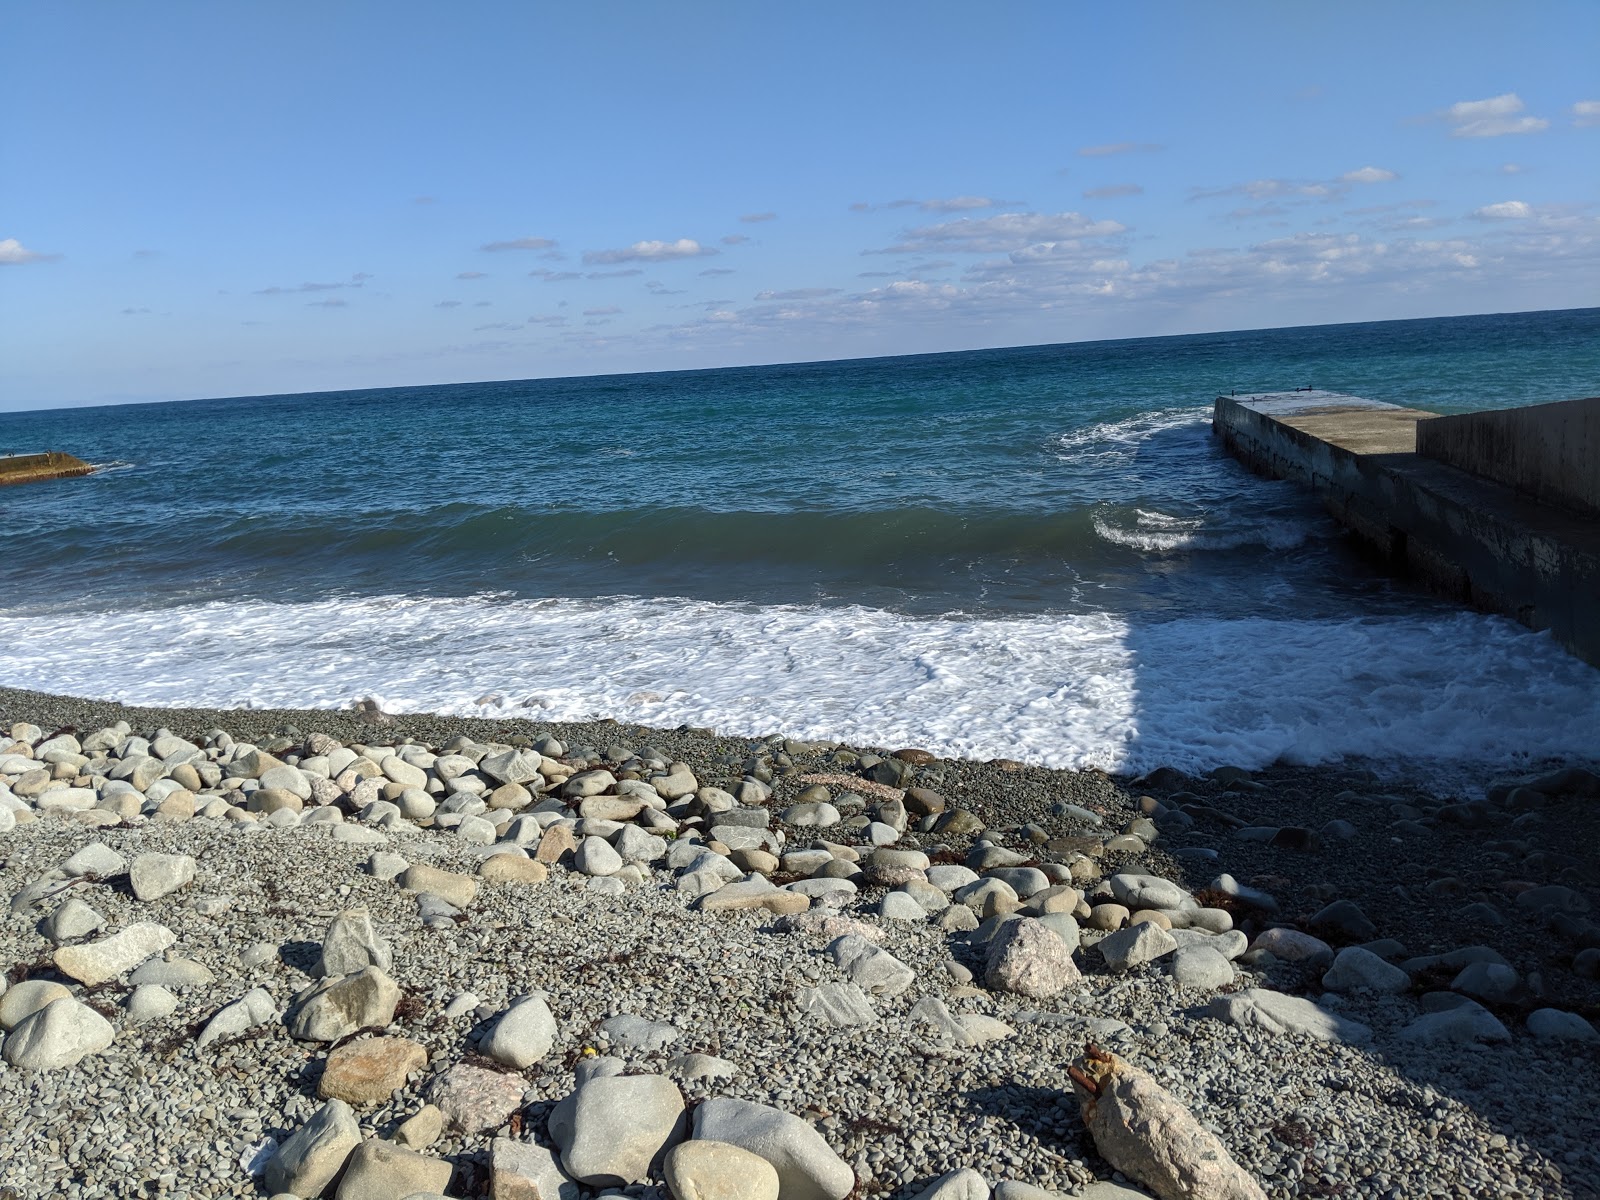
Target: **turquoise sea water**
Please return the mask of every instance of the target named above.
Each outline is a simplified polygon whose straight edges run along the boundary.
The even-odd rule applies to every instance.
[[[395,708],[718,724],[732,733],[783,730],[1073,764],[1209,763],[1418,753],[1455,761],[1577,751],[1600,724],[1600,675],[1515,626],[1455,609],[1376,573],[1299,489],[1254,478],[1222,454],[1208,434],[1215,394],[1314,386],[1443,412],[1560,399],[1600,392],[1600,310],[1590,310],[1319,327],[702,372],[518,381],[0,415],[0,450],[64,449],[110,467],[92,478],[0,491],[0,682],[154,703],[336,705],[373,693]],[[1496,722],[1488,708],[1510,689],[1524,715]]]

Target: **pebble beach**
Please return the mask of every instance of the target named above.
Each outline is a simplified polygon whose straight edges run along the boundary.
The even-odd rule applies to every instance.
[[[1595,774],[1561,764],[1437,793],[1355,765],[1113,775],[941,758],[911,746],[865,747],[605,723],[547,724],[348,711],[145,709],[0,688],[0,974],[0,1194],[9,1197],[478,1197],[844,1200],[848,1197],[1032,1200],[1053,1196],[1600,1196],[1600,1079]],[[1080,1078],[1100,1057],[1147,1084],[1236,1165],[1238,1179],[1172,1181],[1107,1135]]]

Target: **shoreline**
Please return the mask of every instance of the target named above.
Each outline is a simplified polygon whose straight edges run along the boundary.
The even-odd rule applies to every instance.
[[[1098,1200],[1112,1172],[1080,1119],[1064,1067],[1089,1039],[1153,1074],[1274,1197],[1420,1195],[1444,1181],[1472,1195],[1600,1196],[1599,1048],[1530,1033],[1530,1016],[1554,1007],[1595,1031],[1600,984],[1577,969],[1584,928],[1518,902],[1528,888],[1558,887],[1600,912],[1600,819],[1594,795],[1496,793],[1469,803],[1355,768],[1293,767],[1147,778],[907,754],[878,761],[869,749],[623,725],[403,715],[375,724],[356,711],[152,709],[0,687],[0,805],[14,786],[42,796],[6,756],[14,722],[32,721],[41,740],[68,723],[81,739],[116,721],[197,740],[214,727],[278,755],[310,799],[291,803],[238,766],[241,746],[217,742],[190,760],[216,765],[223,777],[167,814],[168,777],[137,798],[106,782],[141,752],[129,742],[69,785],[100,788],[88,811],[39,809],[0,836],[0,889],[14,904],[0,924],[0,976],[77,985],[51,965],[50,912],[51,870],[96,841],[129,862],[149,853],[191,857],[195,876],[172,893],[142,900],[122,875],[72,891],[108,920],[91,938],[153,920],[178,941],[131,978],[72,992],[117,1026],[114,1042],[76,1067],[35,1073],[0,1065],[0,1107],[54,1113],[0,1132],[0,1177],[21,1181],[25,1197],[55,1194],[50,1171],[97,1172],[213,1195],[269,1195],[239,1167],[270,1138],[279,1147],[316,1112],[333,1054],[290,1030],[332,920],[355,905],[368,910],[404,1002],[377,1027],[420,1044],[429,1064],[350,1119],[367,1146],[395,1140],[453,1073],[482,1065],[505,1005],[534,990],[548,996],[557,1048],[518,1068],[516,1119],[441,1132],[415,1154],[450,1167],[449,1196],[478,1195],[514,1155],[562,1147],[557,1105],[584,1085],[591,1057],[628,1077],[671,1077],[689,1104],[723,1097],[769,1106],[802,1121],[851,1172],[862,1197],[908,1200],[951,1171]],[[1240,938],[1224,984],[1181,982],[1176,957],[1114,967],[1097,913],[1129,872],[1171,883],[1224,918]],[[443,817],[447,781],[435,755],[450,744],[485,765],[487,745],[543,745],[551,783],[536,827],[529,794],[511,811]],[[1044,995],[1011,991],[993,967],[1001,930],[1019,918],[1073,938],[1071,981]],[[869,1024],[837,1024],[808,998],[840,980],[838,931],[860,930],[897,962],[895,990],[861,977]],[[1278,994],[1357,1036],[1325,1038],[1217,1015],[1258,994]],[[116,1130],[71,1161],[38,1140],[72,1141],[65,1097],[80,1086],[92,1074]],[[1327,956],[1363,946],[1407,982],[1397,993],[1328,986]],[[1410,1031],[1469,994],[1479,999],[1491,1033],[1420,1041]],[[1517,981],[1501,995],[1461,992],[1455,956],[1486,945]],[[220,1011],[261,992],[275,1015],[205,1049],[194,1038]],[[134,1024],[131,984],[175,979],[176,1015]],[[351,787],[311,768],[336,745],[387,767]],[[404,889],[386,872],[395,860],[447,872],[451,903]],[[653,796],[682,794],[667,763],[683,763],[700,790],[627,818],[631,774]],[[599,769],[614,773],[591,811],[560,779]],[[826,828],[795,823],[820,786],[845,818]],[[964,900],[929,882],[962,863],[987,892]],[[695,805],[720,790],[739,822],[710,826]],[[742,881],[703,878],[688,853],[731,861]],[[415,819],[400,816],[404,779],[435,789]],[[617,870],[594,865],[605,840],[646,856]],[[892,799],[908,786],[940,796],[928,815]],[[712,908],[743,887],[769,908]],[[1356,906],[1360,922],[1318,920],[1340,900]],[[232,1115],[205,1119],[183,1098],[193,1093]],[[637,1043],[612,1022],[626,1016],[651,1026]],[[577,839],[546,857],[546,840],[565,828]],[[1062,881],[1027,897],[1029,871]],[[1078,898],[1075,912],[1048,907],[1045,894]],[[665,1185],[648,1182],[641,1200],[668,1200]]]

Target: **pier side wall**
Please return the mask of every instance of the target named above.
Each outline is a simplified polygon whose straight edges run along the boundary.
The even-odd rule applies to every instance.
[[[1556,515],[1554,523],[1540,520],[1533,501],[1521,500],[1510,491],[1414,453],[1355,453],[1233,399],[1222,396],[1215,404],[1213,431],[1230,451],[1260,475],[1296,481],[1314,490],[1330,513],[1400,574],[1446,596],[1485,611],[1507,615],[1536,630],[1548,630],[1575,655],[1600,667],[1600,528],[1585,517]],[[1418,423],[1419,431],[1436,423],[1430,419]]]
[[[1501,483],[1540,501],[1600,517],[1600,397],[1517,408],[1440,417],[1418,426],[1417,453]]]

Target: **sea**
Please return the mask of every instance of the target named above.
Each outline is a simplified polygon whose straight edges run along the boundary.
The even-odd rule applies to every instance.
[[[876,359],[0,413],[0,451],[66,450],[101,465],[89,478],[0,489],[0,684],[151,706],[339,708],[372,696],[387,710],[554,721],[609,717],[656,727],[709,726],[724,734],[789,736],[1123,772],[1337,762],[1467,781],[1556,759],[1600,757],[1600,673],[1511,621],[1466,610],[1389,577],[1296,485],[1256,477],[1222,452],[1209,427],[1216,395],[1314,386],[1444,413],[1557,400],[1600,392],[1600,308],[1075,343]]]

